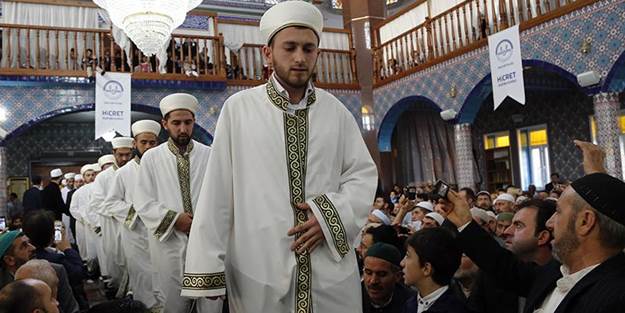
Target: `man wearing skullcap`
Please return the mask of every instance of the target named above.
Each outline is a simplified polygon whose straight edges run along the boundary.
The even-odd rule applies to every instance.
[[[508,193],[502,193],[495,199],[494,204],[495,210],[497,214],[504,212],[509,212],[514,213],[514,208],[515,200],[514,196]]]
[[[117,170],[131,159],[133,155],[133,139],[129,137],[116,137],[111,140],[113,151],[112,156],[104,156],[100,163],[103,170],[96,178],[93,183],[90,204],[91,211],[97,212],[100,225],[102,247],[98,254],[98,259],[101,265],[104,265],[106,274],[111,277],[110,285],[113,289],[119,287],[120,295],[123,295],[126,281],[124,280],[125,270],[125,261],[122,249],[120,243],[118,223],[113,220],[110,214],[103,205],[105,199],[111,186],[114,175]]]
[[[129,278],[129,286],[133,293],[133,298],[142,302],[149,308],[155,309],[161,306],[162,299],[158,299],[155,289],[156,272],[152,265],[148,239],[149,235],[145,225],[134,209],[134,191],[139,171],[141,157],[150,149],[157,146],[161,127],[158,122],[151,120],[141,120],[133,123],[131,129],[134,137],[135,153],[134,159],[130,161],[116,171],[106,198],[103,204],[104,210],[110,214],[120,226],[121,244],[126,259]]]
[[[207,170],[211,148],[192,139],[195,118],[199,108],[199,102],[194,96],[184,93],[176,93],[164,97],[159,104],[162,115],[161,125],[168,132],[169,138],[167,142],[145,152],[141,158],[133,199],[133,206],[147,230],[152,257],[152,264],[158,275],[158,290],[164,298],[164,313],[185,313],[191,310],[195,300],[181,296],[182,277],[189,232],[196,213],[199,208],[198,201],[201,185],[205,177],[211,174]],[[223,302],[205,299],[196,299],[196,307],[199,312],[220,312]]]
[[[67,203],[67,196],[70,191],[73,190],[74,186],[75,173],[70,172],[63,175],[65,182],[65,186],[61,189],[62,197],[64,202]]]
[[[60,188],[60,183],[63,177],[63,172],[57,168],[50,171],[50,181],[42,191],[42,205],[44,209],[48,210],[53,212],[56,220],[61,220],[63,213],[69,214],[61,193]]]
[[[503,233],[512,223],[512,218],[513,220],[514,213],[508,212],[502,212],[497,215],[497,221],[496,236],[503,239],[504,237]]]
[[[484,191],[479,191],[477,194],[476,207],[478,207],[485,210],[492,210],[491,201],[491,194],[487,191],[482,190]]]
[[[314,86],[312,78],[319,52],[319,43],[323,25],[323,16],[312,3],[301,1],[284,1],[267,10],[260,20],[260,30],[264,37],[263,55],[274,71],[266,84],[239,92],[226,100],[216,126],[214,148],[203,185],[191,232],[183,285],[183,295],[191,297],[215,297],[227,294],[231,311],[241,313],[264,312],[358,312],[362,309],[355,245],[360,232],[367,220],[367,213],[375,194],[377,182],[377,171],[353,115],[331,94]]]
[[[547,227],[553,231],[552,247],[556,259],[542,266],[524,262],[505,249],[496,244],[478,225],[471,221],[467,203],[451,190],[449,194],[450,203],[445,206],[449,213],[447,218],[457,226],[459,231],[458,242],[466,254],[483,270],[493,276],[508,288],[512,287],[519,295],[526,298],[524,312],[541,312],[545,313],[560,312],[575,313],[580,312],[621,312],[625,306],[625,255],[622,251],[625,247],[625,209],[622,204],[622,196],[625,192],[625,183],[618,179],[605,174],[603,166],[605,155],[599,147],[588,142],[574,141],[583,152],[585,176],[575,181],[565,189],[557,204],[557,210],[547,222]]]
[[[404,286],[402,281],[403,277],[401,271],[400,263],[402,259],[400,251],[394,246],[390,244],[380,242],[374,244],[368,249],[364,260],[362,298],[363,296],[363,313],[401,313],[405,302],[416,293]]]
[[[98,256],[98,250],[97,246],[100,244],[99,231],[97,231],[99,224],[96,213],[90,213],[90,203],[92,187],[95,176],[95,168],[94,164],[87,164],[82,166],[80,172],[83,178],[84,185],[76,190],[73,195],[70,205],[70,212],[77,221],[76,226],[76,230],[77,234],[76,239],[81,257],[84,261],[92,260],[96,260]]]

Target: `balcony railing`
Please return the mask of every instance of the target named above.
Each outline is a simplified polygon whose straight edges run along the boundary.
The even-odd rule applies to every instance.
[[[441,62],[486,44],[487,36],[507,28],[513,25],[520,24],[521,29],[525,29],[575,10],[598,0],[467,0],[431,18],[426,18],[423,23],[393,38],[382,44],[378,44],[373,50],[374,58],[374,76],[377,86],[400,78],[424,68]],[[379,34],[376,38],[380,43]],[[380,31],[378,27],[376,34]]]

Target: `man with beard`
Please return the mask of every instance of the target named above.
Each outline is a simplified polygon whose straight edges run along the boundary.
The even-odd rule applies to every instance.
[[[163,294],[166,313],[185,313],[190,311],[194,301],[180,296],[182,276],[188,237],[200,194],[200,188],[204,177],[208,175],[207,166],[211,149],[207,146],[191,139],[199,104],[196,98],[190,94],[178,93],[167,96],[161,100],[160,107],[163,117],[160,125],[170,134],[167,142],[147,151],[142,157],[133,198],[135,210],[147,229],[152,257],[152,263],[158,274],[158,290]],[[212,301],[205,299],[198,299],[196,305],[199,312],[219,312],[222,305],[220,301]]]
[[[265,312],[359,312],[362,308],[357,261],[353,245],[365,223],[376,190],[377,171],[353,115],[330,93],[314,87],[311,80],[319,52],[319,42],[323,26],[323,16],[313,4],[302,1],[284,1],[270,8],[261,18],[260,27],[264,42],[263,55],[275,71],[266,84],[239,92],[225,102],[217,124],[212,152],[191,231],[183,284],[183,295],[191,297],[215,297],[225,295],[227,289],[230,311],[240,313]]]
[[[150,120],[142,120],[134,123],[131,128],[135,141],[135,157],[116,172],[106,199],[103,205],[105,211],[112,215],[116,222],[120,223],[121,243],[126,259],[129,278],[129,286],[133,293],[133,298],[145,304],[148,308],[157,310],[161,304],[157,297],[153,282],[156,273],[152,266],[148,238],[148,233],[144,223],[137,215],[133,205],[134,188],[136,183],[141,158],[144,153],[158,144],[158,137],[161,127],[158,122]]]
[[[623,293],[625,286],[625,210],[622,206],[622,196],[625,192],[625,183],[606,174],[603,166],[605,155],[599,147],[588,142],[574,141],[583,152],[585,176],[573,182],[563,193],[557,204],[557,210],[547,222],[547,227],[552,229],[554,238],[552,242],[555,256],[558,261],[554,260],[543,266],[531,263],[524,262],[509,251],[501,247],[484,231],[472,221],[467,203],[455,191],[450,191],[448,197],[450,201],[446,206],[449,220],[457,226],[459,231],[458,242],[468,256],[483,270],[496,278],[502,287],[515,291],[518,295],[526,298],[524,312],[542,312],[546,313],[559,312],[621,312],[625,304]]]
[[[113,179],[117,170],[128,162],[132,158],[133,138],[125,137],[116,137],[111,140],[113,151],[114,162],[97,176],[93,184],[90,202],[91,209],[99,215],[102,238],[102,254],[107,254],[104,258],[104,264],[108,273],[112,277],[111,287],[116,288],[119,284],[121,297],[123,295],[126,283],[125,278],[125,259],[120,244],[119,223],[113,219],[112,214],[107,211],[103,203],[111,187]],[[103,257],[99,253],[98,257]]]

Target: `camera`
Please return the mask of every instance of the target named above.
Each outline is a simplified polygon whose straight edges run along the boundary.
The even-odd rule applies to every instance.
[[[438,199],[440,198],[447,199],[447,196],[450,188],[449,184],[448,184],[441,180],[438,180],[435,185],[432,192],[433,197]]]

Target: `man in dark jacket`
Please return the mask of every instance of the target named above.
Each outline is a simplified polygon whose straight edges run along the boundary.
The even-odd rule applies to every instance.
[[[554,254],[560,262],[554,260],[543,266],[524,262],[507,250],[501,247],[482,229],[472,220],[468,205],[457,193],[450,191],[448,197],[450,202],[445,205],[449,220],[459,228],[458,242],[466,254],[484,271],[495,277],[502,287],[507,288],[526,298],[524,312],[528,313],[537,311],[562,313],[593,312],[603,313],[620,312],[625,306],[625,255],[622,251],[625,247],[625,210],[622,206],[622,196],[625,192],[625,183],[618,179],[605,174],[603,166],[605,155],[599,147],[587,142],[576,141],[575,144],[583,151],[585,176],[573,182],[563,193],[558,202],[557,212],[547,221],[547,226],[552,230],[554,238],[552,242]]]
[[[25,215],[29,213],[30,211],[37,210],[42,208],[42,198],[41,193],[42,185],[41,187],[42,179],[40,176],[33,176],[31,179],[32,183],[32,187],[24,192],[23,197],[23,201],[22,205]]]
[[[63,212],[69,216],[68,208],[63,200],[59,185],[63,175],[62,171],[59,169],[55,169],[50,172],[50,181],[47,186],[43,189],[42,194],[42,208],[53,212],[56,220],[61,220]]]

